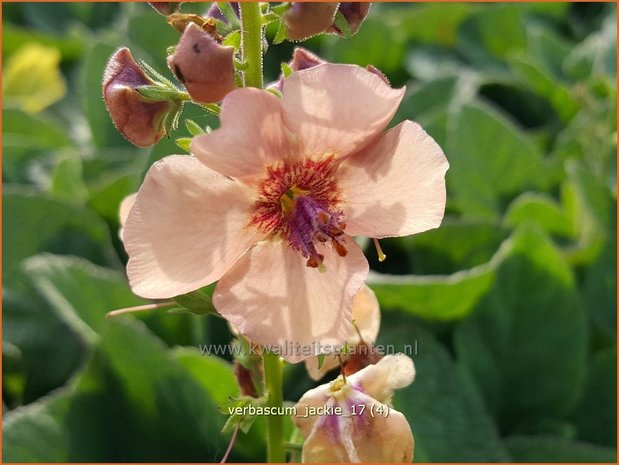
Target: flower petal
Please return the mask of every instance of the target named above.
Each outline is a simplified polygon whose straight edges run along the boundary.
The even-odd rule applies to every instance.
[[[319,369],[318,364],[318,357],[311,357],[305,360],[306,370],[308,371],[308,375],[314,380],[317,381],[321,379],[330,371],[339,366],[339,361],[336,355],[325,355],[322,364]]]
[[[324,257],[325,272],[306,266],[307,259],[288,246],[287,242],[276,240],[265,241],[258,244],[237,262],[233,268],[220,280],[213,296],[214,308],[242,333],[254,341],[278,353],[290,362],[294,363],[314,355],[331,352],[343,344],[351,329],[352,301],[367,275],[368,264],[359,246],[349,238],[345,238],[344,242],[348,251],[347,257],[340,257],[324,244],[318,246]]]
[[[389,403],[395,389],[403,388],[409,385],[413,382],[415,375],[415,368],[412,359],[402,353],[391,355],[387,355],[376,364],[368,366],[348,377],[350,383],[357,386],[364,392],[380,402]]]
[[[302,71],[294,72],[284,80],[282,101],[285,115],[285,123],[298,138],[300,154],[306,157],[330,155],[341,157],[354,153],[370,142],[383,131],[395,113],[406,89],[393,89],[377,75],[358,66],[326,63]]]
[[[168,298],[195,290],[216,281],[250,247],[262,238],[256,229],[248,227],[250,215],[250,202],[244,187],[209,169],[193,157],[176,155],[164,158],[151,167],[138,193],[124,228],[123,237],[129,257],[127,268],[130,283],[134,293],[147,298]]]
[[[341,189],[342,207],[346,215],[347,233],[354,236],[361,235],[378,238],[384,237],[409,235],[438,227],[443,219],[446,198],[445,173],[448,168],[448,163],[441,149],[431,137],[415,122],[406,121],[388,131],[383,137],[359,153],[345,160],[338,170],[338,184]]]
[[[378,334],[380,323],[380,310],[378,301],[374,293],[365,283],[353,299],[352,314],[353,324],[357,327],[351,329],[347,342],[350,347],[354,347],[361,342],[359,332],[365,343],[374,343]],[[324,357],[322,365],[318,367],[318,357],[311,357],[305,360],[306,368],[310,377],[315,380],[320,380],[326,373],[339,366],[339,361],[336,355],[330,356],[328,355]]]
[[[354,441],[357,454],[362,463],[409,463],[413,460],[414,440],[410,425],[403,414],[372,399],[372,403],[368,403],[364,413],[367,417],[366,430],[361,434],[357,434]],[[385,415],[377,414],[370,418],[370,411],[379,412],[383,409],[389,408],[389,413]],[[371,440],[364,440],[367,436]]]
[[[353,321],[357,329],[352,333],[348,341],[350,345],[356,345],[362,342],[359,337],[359,332],[364,343],[373,344],[376,340],[380,326],[380,309],[378,300],[374,292],[365,284],[356,296],[353,302]]]
[[[343,415],[326,415],[318,417],[308,436],[306,427],[300,431],[306,439],[303,446],[302,463],[349,463],[353,462],[372,463],[406,463],[412,460],[414,441],[410,427],[404,415],[365,394],[357,392],[344,400],[326,402],[327,406],[336,405],[343,409]],[[295,416],[295,424],[299,421]],[[389,409],[387,415],[384,409]]]
[[[221,114],[221,127],[208,134],[201,135],[194,138],[191,144],[191,151],[199,160],[212,169],[227,176],[247,180],[263,173],[266,165],[288,157],[293,153],[292,138],[282,119],[282,108],[280,100],[271,93],[253,88],[245,88],[232,91],[223,100]]]
[[[136,196],[137,198],[137,193],[132,193],[125,197],[121,202],[119,206],[119,221],[120,227],[118,233],[119,237],[123,242],[123,231],[128,218],[130,212],[135,202]]]
[[[297,414],[292,417],[295,424],[300,430],[301,434],[305,437],[309,436],[316,421],[321,417],[317,415],[305,415],[307,408],[316,408],[321,407],[328,403],[330,399],[329,392],[330,392],[330,388],[329,384],[324,384],[306,392],[295,406]]]

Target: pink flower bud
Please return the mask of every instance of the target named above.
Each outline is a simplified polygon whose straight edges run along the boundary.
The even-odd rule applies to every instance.
[[[286,38],[295,41],[299,41],[307,39],[315,35],[325,32],[332,24],[339,4],[331,2],[293,2],[290,8],[283,14],[283,18],[286,28]]]
[[[136,146],[143,147],[154,145],[165,133],[164,122],[167,114],[175,108],[176,103],[172,100],[155,101],[144,97],[136,90],[141,86],[147,86],[156,84],[143,71],[133,58],[128,48],[121,48],[112,55],[104,71],[103,84],[103,95],[107,109],[117,130],[126,138]]]
[[[167,16],[177,12],[180,8],[182,2],[148,2],[150,6],[162,15]]]
[[[182,82],[193,100],[202,103],[209,103],[221,101],[224,96],[235,88],[233,56],[234,48],[220,44],[208,33],[195,24],[190,22],[186,27],[173,55],[168,57],[168,65],[177,78]]]

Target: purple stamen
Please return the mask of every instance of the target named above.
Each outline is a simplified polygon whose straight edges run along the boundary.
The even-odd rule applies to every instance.
[[[345,225],[341,220],[342,212],[333,212],[319,202],[308,196],[294,196],[294,207],[289,213],[287,218],[288,222],[289,240],[292,247],[300,251],[303,256],[308,258],[307,267],[320,267],[324,258],[322,254],[318,253],[315,246],[315,241],[326,243],[330,238],[335,249],[340,256],[344,256],[348,253],[342,241]]]

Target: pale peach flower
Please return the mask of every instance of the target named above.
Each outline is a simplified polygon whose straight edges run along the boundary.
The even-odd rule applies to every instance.
[[[124,229],[129,213],[135,202],[136,197],[138,193],[132,193],[125,197],[121,202],[119,206],[119,221],[120,227],[118,233],[120,239],[124,242]]]
[[[362,343],[369,344],[373,344],[378,334],[380,325],[380,310],[378,301],[374,293],[367,285],[363,285],[360,290],[353,299],[352,312],[353,327],[346,341],[350,350],[357,350],[357,346]],[[340,360],[336,355],[326,355],[319,369],[318,357],[312,357],[305,360],[306,368],[311,378],[315,380],[319,380],[329,371],[339,366]],[[342,355],[340,359],[344,362],[348,359],[348,355]]]
[[[214,308],[242,333],[259,344],[280,348],[280,354],[293,363],[319,353],[311,349],[319,340],[322,345],[341,346],[351,332],[352,302],[367,276],[368,264],[359,246],[350,237],[360,235],[378,238],[412,234],[438,227],[444,214],[446,160],[441,149],[416,122],[406,121],[384,133],[406,90],[390,88],[379,76],[355,65],[323,64],[294,73],[285,80],[281,99],[264,90],[248,88],[234,90],[223,99],[220,129],[194,138],[191,147],[194,156],[173,155],[163,159],[151,167],[139,191],[123,232],[129,259],[127,270],[133,292],[146,298],[167,298],[189,292],[219,280],[213,296]]]
[[[296,405],[296,415],[292,418],[305,440],[302,452],[302,462],[307,463],[340,463],[363,462],[393,463],[409,462],[413,459],[414,443],[413,435],[405,416],[391,407],[391,399],[395,390],[408,386],[414,380],[415,370],[412,360],[403,354],[387,355],[375,365],[371,365],[344,379],[340,376],[330,383],[322,385],[305,393]]]

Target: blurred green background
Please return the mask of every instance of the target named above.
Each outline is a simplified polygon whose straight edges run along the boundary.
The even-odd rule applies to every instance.
[[[377,65],[396,86],[407,84],[407,95],[393,123],[409,118],[420,122],[444,149],[449,161],[447,214],[442,228],[412,237],[382,241],[388,260],[379,264],[371,247],[366,250],[375,273],[370,280],[384,311],[379,343],[401,346],[418,342],[416,382],[397,393],[393,403],[410,421],[416,440],[416,461],[616,461],[616,6],[610,3],[424,4],[375,4],[359,33],[349,41],[333,36],[314,38],[303,45],[330,61]],[[101,77],[107,58],[122,44],[167,76],[165,49],[178,41],[178,33],[145,4],[81,3],[3,3],[3,15],[3,282],[3,461],[15,461],[220,461],[230,436],[219,433],[226,417],[216,407],[238,391],[227,359],[199,355],[197,344],[225,344],[230,339],[224,320],[181,312],[153,312],[106,321],[106,311],[142,303],[128,289],[123,266],[126,257],[118,238],[118,202],[138,188],[145,171],[157,158],[181,152],[172,139],[190,135],[184,127],[152,149],[135,149],[115,131],[101,99]],[[241,434],[230,461],[264,461],[264,425],[259,421],[248,435]],[[285,369],[286,399],[294,402],[312,385],[302,364]],[[268,83],[277,76],[280,61],[289,61],[294,43],[269,47],[265,64]],[[189,105],[183,113],[203,125],[217,123]],[[183,11],[205,11],[207,4],[183,6]]]

